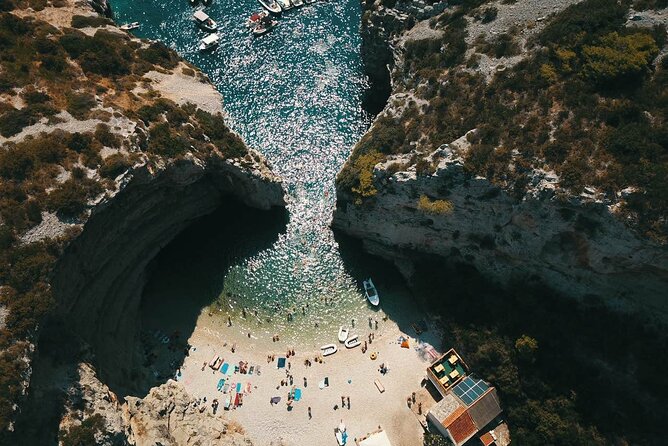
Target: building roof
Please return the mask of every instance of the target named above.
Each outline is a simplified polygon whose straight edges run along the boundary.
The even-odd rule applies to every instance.
[[[380,430],[369,434],[362,439],[358,440],[357,443],[360,446],[392,446],[388,437],[384,430]]]
[[[452,414],[458,409],[464,407],[458,399],[452,394],[448,393],[437,403],[430,409],[429,413],[438,421],[445,426],[444,421]]]
[[[450,349],[427,368],[427,373],[431,381],[437,388],[440,394],[444,396],[450,388],[459,382],[467,373],[468,368],[462,359],[454,349]],[[450,358],[454,359],[453,363],[450,362]],[[444,379],[445,385],[440,381]]]
[[[443,422],[444,425],[450,434],[456,446],[458,446],[464,443],[477,433],[478,429],[470,415],[464,407],[460,407]]]
[[[480,437],[480,440],[483,445],[484,446],[489,446],[493,444],[495,440],[494,439],[494,438],[490,432],[487,432]]]
[[[491,387],[471,405],[469,406],[467,410],[470,415],[479,429],[482,429],[498,416],[502,412],[495,387]]]
[[[476,401],[489,389],[489,385],[483,380],[469,376],[465,378],[453,388],[453,391],[466,406],[470,406]]]

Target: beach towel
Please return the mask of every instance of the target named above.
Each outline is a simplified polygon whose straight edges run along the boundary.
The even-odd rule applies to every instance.
[[[220,370],[222,374],[227,374],[229,368],[229,364],[228,363],[224,363]]]
[[[225,384],[223,388],[223,393],[226,394],[229,392],[230,385],[229,384]]]
[[[298,388],[294,390],[293,398],[295,401],[299,401],[301,398],[302,392],[300,388]]]
[[[279,396],[275,396],[271,398],[271,404],[277,404],[281,401],[281,397]]]
[[[242,387],[242,383],[240,382],[238,382],[236,386],[236,391],[237,393],[241,392]]]
[[[220,391],[223,387],[225,383],[225,380],[221,378],[218,382],[217,386],[217,390]]]
[[[252,388],[251,382],[248,382],[246,386],[245,392],[248,394],[251,393],[251,386]]]
[[[279,357],[277,361],[277,369],[284,368],[286,364],[286,358],[284,357]]]
[[[408,349],[409,347],[409,342],[406,338],[403,342],[402,340],[401,347],[404,348]]]

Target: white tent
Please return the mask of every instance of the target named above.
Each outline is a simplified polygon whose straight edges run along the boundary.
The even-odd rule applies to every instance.
[[[364,440],[358,441],[358,446],[392,446],[388,437],[384,429],[379,431],[368,435]]]

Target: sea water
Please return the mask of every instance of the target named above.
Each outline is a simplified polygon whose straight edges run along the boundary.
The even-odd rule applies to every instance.
[[[247,144],[259,150],[267,157],[275,172],[283,178],[289,196],[287,229],[268,247],[248,257],[239,258],[219,272],[220,285],[209,311],[225,320],[230,316],[235,326],[259,336],[280,333],[285,338],[310,343],[335,340],[339,324],[348,325],[354,317],[362,327],[370,316],[379,319],[380,315],[368,306],[359,284],[367,272],[344,264],[329,224],[335,203],[335,177],[355,144],[371,122],[361,106],[365,82],[360,55],[360,6],[358,0],[322,1],[283,12],[278,27],[262,37],[254,38],[246,26],[247,17],[262,8],[256,0],[216,1],[204,9],[218,24],[222,43],[210,53],[197,52],[198,40],[206,35],[197,29],[191,18],[194,8],[185,0],[114,0],[113,7],[117,23],[140,22],[142,27],[135,32],[137,36],[160,40],[205,72],[222,94],[229,125],[243,137]],[[177,286],[156,287],[157,293],[185,293]],[[190,274],[187,265],[176,274]],[[239,317],[245,307],[248,318]]]

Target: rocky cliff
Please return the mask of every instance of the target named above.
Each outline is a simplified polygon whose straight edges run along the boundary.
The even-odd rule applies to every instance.
[[[124,394],[132,390],[137,374],[138,311],[146,266],[159,250],[192,221],[234,201],[256,209],[267,210],[285,205],[281,180],[273,174],[261,154],[245,146],[241,138],[226,126],[219,94],[205,76],[161,43],[140,40],[117,28],[109,18],[111,11],[107,1],[79,2],[60,0],[52,1],[6,1],[0,3],[0,33],[2,38],[0,80],[0,267],[0,377],[0,428],[13,429],[13,418],[25,394],[46,391],[31,384],[31,358],[44,356],[37,341],[45,321],[60,325],[85,345],[86,355],[105,384]],[[133,432],[128,441],[140,444],[156,443],[151,434]],[[64,378],[65,384],[51,382],[48,376],[42,382],[51,387],[76,388],[78,379]],[[186,433],[163,438],[163,444],[177,444]],[[69,355],[68,362],[82,359]],[[134,420],[148,416],[135,414]]]
[[[584,299],[597,296],[613,307],[641,312],[664,321],[668,320],[668,261],[665,199],[666,145],[660,137],[652,141],[657,154],[646,154],[627,138],[631,123],[613,117],[625,108],[646,110],[634,120],[647,136],[661,131],[665,109],[643,101],[638,90],[664,91],[665,87],[665,10],[635,11],[596,0],[569,7],[573,2],[464,2],[441,13],[437,3],[400,2],[365,2],[364,33],[385,37],[393,51],[392,79],[393,91],[384,110],[357,146],[337,180],[337,203],[332,227],[363,240],[366,250],[393,261],[410,281],[416,261],[434,255],[445,262],[468,264],[501,285],[515,279],[537,279],[568,296]],[[612,50],[611,39],[622,34],[647,42],[632,88],[624,90],[618,85],[628,74],[595,71],[603,62],[592,55]],[[581,18],[594,14],[603,11],[597,24]]]

